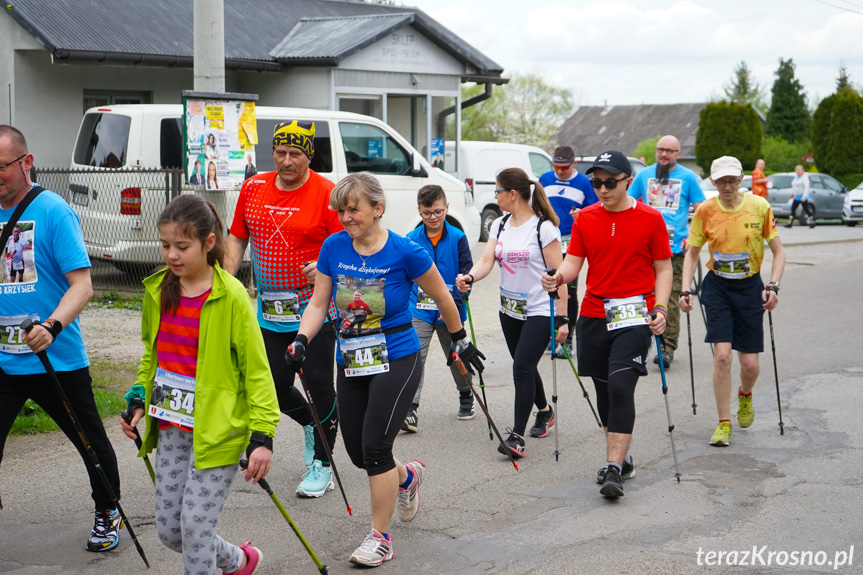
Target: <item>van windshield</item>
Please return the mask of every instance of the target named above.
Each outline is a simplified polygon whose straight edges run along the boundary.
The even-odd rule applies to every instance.
[[[131,121],[131,117],[115,114],[94,113],[85,115],[76,144],[73,159],[76,164],[96,167],[113,168],[119,168],[125,165]]]

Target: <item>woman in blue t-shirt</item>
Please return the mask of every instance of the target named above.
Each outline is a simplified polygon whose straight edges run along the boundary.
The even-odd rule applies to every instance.
[[[323,325],[331,300],[335,301],[339,316],[337,390],[342,431],[346,449],[353,463],[369,475],[373,528],[349,559],[353,563],[374,567],[392,558],[394,553],[388,532],[390,519],[397,505],[400,521],[410,521],[419,509],[419,488],[426,468],[419,458],[404,465],[393,457],[392,445],[407,414],[419,383],[422,369],[419,339],[412,325],[409,297],[414,282],[435,301],[452,337],[452,349],[472,372],[471,365],[482,372],[484,357],[468,340],[456,306],[449,291],[426,250],[410,240],[387,230],[380,222],[386,208],[384,192],[379,182],[370,172],[360,172],[345,177],[331,190],[330,203],[346,230],[332,235],[323,244],[319,256],[314,294],[302,318],[297,336],[286,353],[286,360],[297,372],[301,368],[306,346]]]

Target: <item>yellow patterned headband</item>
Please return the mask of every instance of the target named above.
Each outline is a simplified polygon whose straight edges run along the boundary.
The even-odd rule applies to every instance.
[[[315,127],[314,122],[293,120],[295,121],[283,122],[276,125],[274,129],[273,140],[273,151],[280,145],[295,147],[300,149],[311,159],[314,155],[314,145]]]

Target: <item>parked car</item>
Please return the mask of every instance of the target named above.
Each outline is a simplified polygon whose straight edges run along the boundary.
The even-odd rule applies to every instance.
[[[846,193],[843,205],[842,214],[842,221],[848,226],[856,226],[859,221],[863,221],[863,182],[855,188]]]
[[[503,168],[519,167],[536,180],[546,172],[552,170],[552,158],[543,150],[533,146],[500,142],[470,141],[461,141],[457,157],[454,141],[446,141],[445,145],[444,168],[449,174],[465,182],[473,192],[474,203],[481,216],[481,224],[480,241],[485,241],[493,221],[502,215],[494,196],[496,174]]]
[[[846,187],[833,177],[823,174],[809,173],[810,187],[809,200],[814,208],[815,219],[838,219],[843,218],[843,205],[845,204],[848,191]],[[773,210],[775,217],[789,217],[793,198],[791,184],[795,176],[794,172],[774,174],[767,177],[773,183],[768,188],[768,200]],[[805,214],[798,207],[797,215],[802,218]]]
[[[164,181],[147,181],[143,168],[175,168],[183,165],[182,105],[120,105],[89,109],[82,119],[71,163],[72,169],[80,171],[70,176],[70,204],[79,215],[86,248],[91,259],[106,261],[133,275],[141,275],[162,263],[156,221],[171,192],[183,191],[201,195],[214,203],[226,224],[230,226],[240,189],[239,184],[227,190],[210,190],[177,182],[167,191]],[[389,201],[383,223],[397,233],[404,235],[421,223],[416,207],[416,192],[425,184],[438,184],[444,189],[450,208],[448,221],[465,232],[472,246],[477,242],[480,228],[479,214],[473,205],[473,196],[463,182],[433,167],[393,128],[373,117],[348,112],[257,106],[256,110],[258,143],[255,147],[258,172],[274,171],[270,137],[276,124],[287,119],[310,120],[316,123],[315,154],[310,167],[335,183],[351,172],[370,171],[380,180]]]

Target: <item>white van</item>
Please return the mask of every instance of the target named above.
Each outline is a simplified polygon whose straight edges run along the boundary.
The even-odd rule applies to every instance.
[[[513,167],[521,168],[531,177],[538,180],[544,173],[552,170],[552,158],[540,148],[526,145],[498,142],[470,141],[461,141],[457,159],[455,152],[455,141],[446,141],[445,146],[444,166],[446,171],[466,183],[473,192],[475,205],[481,215],[482,223],[480,241],[486,241],[492,222],[502,214],[494,197],[495,177],[500,170]]]
[[[85,244],[91,259],[110,262],[120,269],[140,275],[162,263],[156,225],[157,218],[166,203],[165,175],[157,174],[162,180],[142,171],[140,178],[118,169],[115,175],[110,169],[181,168],[183,157],[182,126],[182,105],[121,105],[88,109],[81,122],[71,164],[72,169],[91,170],[92,174],[70,176],[70,203],[81,219]],[[464,183],[432,166],[400,135],[388,125],[375,118],[347,112],[257,106],[256,110],[259,141],[255,148],[258,173],[274,170],[270,136],[276,123],[291,119],[315,121],[315,153],[310,167],[335,183],[351,172],[370,171],[379,179],[387,195],[387,209],[382,223],[404,236],[422,221],[417,212],[416,193],[425,184],[439,184],[446,193],[450,208],[448,221],[466,233],[471,246],[477,242],[480,230],[480,218],[469,189]],[[214,202],[227,226],[231,225],[240,187],[226,191],[209,191],[182,183],[183,192],[195,192]],[[380,157],[371,157],[370,148],[377,150]]]

